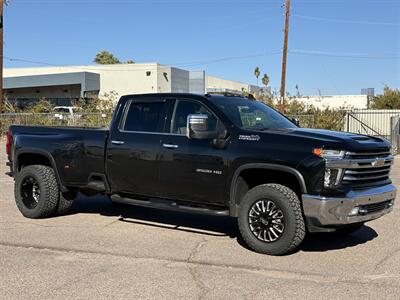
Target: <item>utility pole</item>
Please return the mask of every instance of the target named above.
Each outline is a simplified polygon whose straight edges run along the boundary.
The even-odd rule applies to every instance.
[[[2,0],[0,0],[0,114],[2,113],[3,109],[3,9],[4,1]]]
[[[286,4],[285,6],[286,10],[285,17],[285,22],[284,39],[283,54],[282,63],[282,67],[281,88],[280,93],[281,99],[280,108],[281,112],[284,112],[285,106],[284,100],[285,98],[285,94],[286,74],[286,67],[287,55],[288,41],[289,25],[290,5],[290,0],[286,0]]]

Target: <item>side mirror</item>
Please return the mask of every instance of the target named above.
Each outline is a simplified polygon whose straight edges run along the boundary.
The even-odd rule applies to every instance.
[[[186,134],[187,138],[192,139],[213,139],[218,137],[218,133],[215,129],[215,131],[208,131],[208,116],[204,114],[190,114],[187,118],[187,127]]]
[[[299,127],[300,127],[300,123],[299,119],[295,118],[292,118],[291,120],[293,124],[294,124]]]

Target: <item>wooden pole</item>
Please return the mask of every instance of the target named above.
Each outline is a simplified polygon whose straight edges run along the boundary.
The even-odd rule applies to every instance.
[[[287,51],[288,45],[289,22],[290,10],[290,0],[286,0],[286,8],[285,21],[284,40],[283,53],[282,64],[282,68],[281,87],[280,94],[281,98],[280,109],[282,113],[283,113],[285,109],[285,105],[284,101],[285,97],[286,72]]]

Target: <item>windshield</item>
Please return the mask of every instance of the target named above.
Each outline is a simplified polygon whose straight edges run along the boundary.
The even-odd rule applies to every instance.
[[[225,97],[217,97],[214,102],[228,117],[236,126],[249,130],[259,130],[278,129],[295,128],[296,126],[292,122],[276,111],[263,103],[245,98]]]

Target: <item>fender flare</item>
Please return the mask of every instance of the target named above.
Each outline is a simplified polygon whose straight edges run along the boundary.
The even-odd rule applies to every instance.
[[[15,174],[19,173],[18,172],[18,168],[17,168],[20,155],[23,154],[34,154],[41,155],[47,158],[49,161],[53,169],[58,183],[62,192],[65,192],[69,190],[62,184],[55,161],[52,155],[48,152],[40,149],[30,148],[23,148],[25,149],[18,150],[16,153],[15,157],[14,166]]]
[[[229,203],[230,216],[238,216],[238,208],[235,202],[237,181],[241,172],[248,169],[260,169],[281,171],[290,174],[294,175],[299,183],[302,194],[306,194],[307,192],[306,184],[304,178],[300,172],[294,168],[282,165],[273,164],[265,163],[250,163],[239,166],[235,171],[231,181]]]

